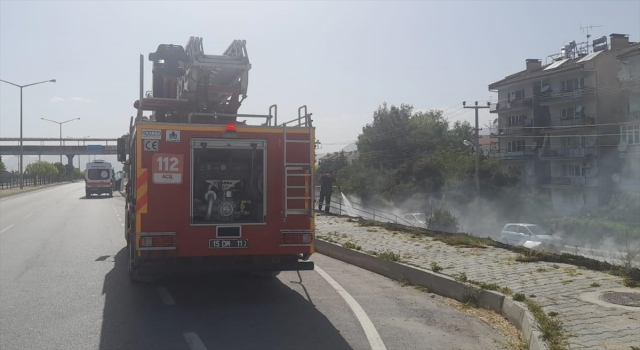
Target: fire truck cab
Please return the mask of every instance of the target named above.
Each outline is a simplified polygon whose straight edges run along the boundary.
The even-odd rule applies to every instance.
[[[136,101],[137,116],[131,119],[128,136],[118,140],[118,160],[124,163],[129,181],[127,186],[125,235],[129,250],[129,277],[135,281],[154,279],[162,275],[203,271],[244,271],[275,276],[280,271],[313,270],[314,264],[308,260],[314,250],[313,171],[315,144],[311,115],[304,106],[298,109],[298,118],[278,124],[277,107],[273,104],[266,115],[238,114],[239,96],[245,96],[249,65],[244,41],[235,40],[222,56],[203,55],[201,39],[192,37],[184,50],[180,45],[162,45],[148,57],[153,63],[153,91]],[[143,111],[152,111],[151,116],[143,116]]]

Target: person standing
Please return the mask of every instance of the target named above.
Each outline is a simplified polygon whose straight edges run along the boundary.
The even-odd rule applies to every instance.
[[[335,170],[330,171],[325,173],[321,176],[320,180],[321,186],[319,200],[319,210],[322,211],[323,205],[323,200],[325,203],[325,212],[328,213],[330,212],[330,205],[331,197],[333,190],[333,185],[335,184],[337,188],[341,191],[340,187],[337,182],[335,176]]]

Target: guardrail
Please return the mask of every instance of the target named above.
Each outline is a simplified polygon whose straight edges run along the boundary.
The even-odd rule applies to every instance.
[[[64,176],[43,177],[32,177],[24,176],[24,186],[36,186],[49,184],[62,182],[66,181]],[[20,176],[10,175],[12,176],[0,176],[0,190],[4,189],[19,188],[20,186]]]
[[[349,205],[345,203],[342,197],[342,194],[338,192],[334,192],[331,197],[330,208],[330,213],[341,215],[354,216],[369,220],[380,222],[396,223],[411,226],[416,226],[411,222],[396,214],[391,213],[378,209],[365,207],[363,204],[355,201],[349,201]],[[316,187],[316,196],[315,209],[317,209],[319,204],[319,189]],[[325,206],[323,201],[323,211]]]

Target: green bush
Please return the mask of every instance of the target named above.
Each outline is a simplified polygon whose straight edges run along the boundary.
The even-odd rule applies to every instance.
[[[427,221],[428,229],[432,230],[450,232],[458,232],[459,228],[459,223],[457,218],[448,211],[443,209],[434,209],[431,216]]]

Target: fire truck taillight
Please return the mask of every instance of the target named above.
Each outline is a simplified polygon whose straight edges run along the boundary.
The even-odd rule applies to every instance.
[[[236,125],[234,124],[228,124],[226,127],[226,131],[236,131]]]
[[[282,236],[282,245],[300,245],[311,244],[313,240],[313,232],[310,230],[281,230]]]
[[[141,233],[139,240],[139,250],[172,250],[176,249],[175,238],[175,233]]]

